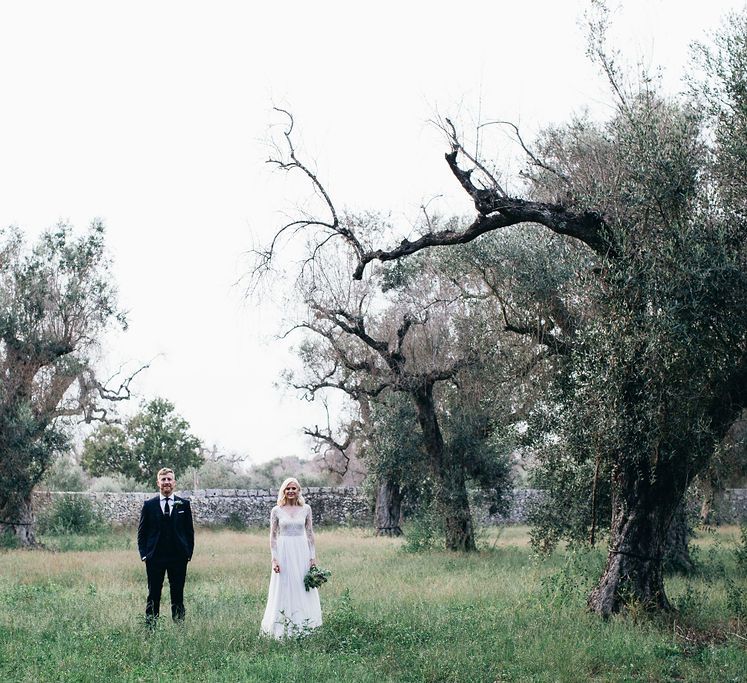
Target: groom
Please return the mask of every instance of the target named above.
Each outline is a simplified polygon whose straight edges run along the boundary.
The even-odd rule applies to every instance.
[[[144,503],[140,517],[137,537],[140,559],[145,562],[148,584],[148,594],[146,608],[146,620],[152,624],[159,615],[161,593],[165,575],[168,574],[173,621],[183,621],[185,613],[183,597],[187,566],[192,557],[194,546],[194,533],[190,501],[174,495],[175,481],[174,472],[169,468],[162,468],[157,475],[157,483],[160,494]]]

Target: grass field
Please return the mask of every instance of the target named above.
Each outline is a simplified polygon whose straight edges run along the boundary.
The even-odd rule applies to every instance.
[[[738,530],[730,527],[698,539],[701,570],[694,579],[670,578],[667,592],[680,609],[676,617],[649,619],[632,607],[629,616],[604,622],[584,611],[585,594],[603,566],[603,552],[558,552],[544,561],[532,556],[524,527],[485,534],[481,553],[466,557],[447,553],[411,554],[403,552],[399,540],[375,538],[367,531],[351,529],[319,530],[317,544],[320,563],[334,575],[321,590],[325,625],[305,639],[280,643],[258,636],[269,576],[268,539],[263,531],[198,530],[195,556],[189,568],[186,592],[187,621],[181,626],[164,619],[152,634],[144,628],[145,573],[134,549],[133,531],[110,532],[94,537],[65,537],[44,539],[56,551],[0,551],[0,681],[219,681],[348,682],[485,681],[744,681],[747,677],[747,634],[742,621],[747,615],[747,578],[738,576],[734,552]]]

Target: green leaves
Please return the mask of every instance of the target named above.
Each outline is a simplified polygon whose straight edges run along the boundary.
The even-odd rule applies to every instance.
[[[181,473],[188,467],[199,467],[203,462],[200,440],[189,433],[190,424],[176,413],[173,403],[161,398],[155,398],[142,407],[140,411],[123,425],[102,425],[85,441],[82,465],[91,474],[119,473],[143,483],[149,483],[154,480],[156,472],[165,465]]]
[[[744,16],[733,18],[713,48],[701,48],[700,60],[708,79],[693,82],[693,102],[664,97],[651,78],[618,88],[619,103],[613,116],[603,125],[580,120],[544,134],[540,146],[548,166],[560,169],[565,183],[543,169],[529,173],[535,192],[544,198],[562,190],[566,201],[577,208],[591,207],[603,215],[617,246],[615,255],[599,262],[593,287],[588,290],[584,322],[574,340],[573,350],[544,407],[557,441],[543,448],[536,483],[548,491],[547,508],[537,517],[537,545],[551,545],[560,535],[584,539],[594,524],[607,524],[613,495],[623,507],[639,486],[651,486],[659,502],[680,496],[713,455],[715,447],[745,403],[747,336],[747,217],[745,210],[744,169],[738,155],[747,148],[747,109],[738,103],[747,86],[747,70],[733,67],[747,59],[747,31]],[[614,86],[620,86],[621,72],[613,69],[608,74]],[[589,492],[596,488],[596,514]],[[620,472],[627,472],[628,483],[621,483]]]
[[[331,576],[331,571],[320,568],[315,565],[312,565],[305,575],[303,580],[306,592],[314,588],[318,588],[325,583],[326,583]]]

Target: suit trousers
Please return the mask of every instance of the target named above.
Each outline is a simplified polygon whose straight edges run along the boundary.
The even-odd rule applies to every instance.
[[[145,561],[148,584],[148,594],[146,606],[146,618],[152,619],[159,616],[162,589],[165,576],[168,575],[172,617],[175,621],[184,619],[185,612],[184,603],[184,588],[187,570],[187,559],[175,559],[166,561],[150,559]]]

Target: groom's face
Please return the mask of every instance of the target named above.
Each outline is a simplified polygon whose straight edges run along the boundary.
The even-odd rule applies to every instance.
[[[174,491],[175,483],[175,479],[173,473],[165,473],[157,477],[159,478],[157,480],[159,491],[165,496],[169,496]]]

